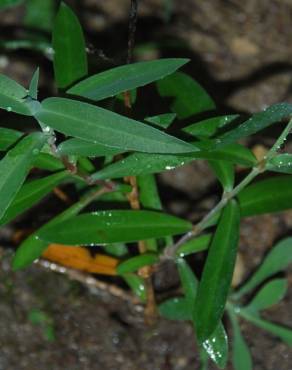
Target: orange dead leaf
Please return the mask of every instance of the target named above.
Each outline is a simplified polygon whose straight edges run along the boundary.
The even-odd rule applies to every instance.
[[[42,255],[42,257],[48,260],[70,268],[76,269],[92,273],[108,275],[116,275],[116,267],[120,260],[104,255],[98,254],[96,256],[92,257],[87,249],[82,247],[74,246],[67,246],[59,244],[50,244]]]

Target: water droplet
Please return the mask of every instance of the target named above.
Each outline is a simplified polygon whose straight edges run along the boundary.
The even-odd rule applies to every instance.
[[[12,107],[9,106],[5,109],[9,112],[13,111],[12,110]]]
[[[43,129],[43,132],[47,133],[50,132],[51,128],[49,126],[45,126]]]

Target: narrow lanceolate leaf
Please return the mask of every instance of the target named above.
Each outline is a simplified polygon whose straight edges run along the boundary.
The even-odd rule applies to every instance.
[[[226,364],[228,359],[228,340],[226,332],[222,323],[220,321],[217,327],[210,337],[205,340],[202,344],[202,346],[208,355],[216,364],[220,369],[225,369]]]
[[[38,234],[39,238],[46,241],[72,245],[94,245],[121,242],[130,242],[179,234],[189,231],[193,227],[190,223],[186,221],[167,214],[149,211],[118,211],[104,211],[88,214],[84,214],[74,217],[69,220],[48,227],[43,231]]]
[[[260,284],[266,279],[271,276],[287,268],[287,267],[292,261],[292,238],[287,238],[282,240],[273,247],[270,252],[269,252],[260,266],[247,282],[243,286],[239,291],[234,294],[234,298],[238,298],[250,291]]]
[[[51,171],[56,171],[64,169],[64,165],[61,160],[47,153],[39,153],[39,155],[37,155],[33,162],[33,167],[35,167]]]
[[[87,59],[85,47],[85,43],[82,29],[78,19],[72,10],[63,2],[62,2],[56,17],[53,28],[52,40],[52,44],[54,51],[54,69],[56,82],[59,88],[66,88],[79,79],[87,75],[88,68],[87,65]]]
[[[195,275],[186,261],[182,258],[178,258],[176,262],[178,269],[182,286],[185,296],[185,304],[188,309],[189,316],[193,322],[194,327],[196,333],[196,323],[194,320],[194,312],[195,308],[198,303],[197,296],[198,281]],[[228,345],[227,336],[223,326],[220,321],[217,326],[211,335],[206,338],[201,344],[204,350],[207,354],[216,364],[220,368],[224,368],[226,364],[228,356]]]
[[[258,314],[255,314],[248,310],[242,309],[239,312],[240,315],[255,325],[264,330],[269,332],[274,335],[278,337],[290,346],[292,346],[292,330],[287,328],[283,326],[278,325],[260,318]]]
[[[239,117],[239,115],[227,115],[223,116],[220,116],[207,119],[190,125],[184,128],[183,131],[201,139],[204,139],[209,138],[216,134],[219,130],[223,128]]]
[[[129,274],[125,274],[122,276],[125,281],[129,286],[133,292],[142,302],[146,302],[147,298],[147,291],[144,279],[136,274],[132,273],[127,273]]]
[[[176,262],[183,290],[190,314],[193,315],[195,304],[197,294],[198,282],[197,278],[188,264],[183,258],[178,258]]]
[[[96,144],[86,141],[78,139],[72,138],[61,143],[58,147],[58,153],[61,155],[73,155],[91,157],[97,157],[110,155],[110,156],[118,154],[124,151],[122,149],[114,148],[104,145],[97,143]]]
[[[46,177],[38,180],[35,180],[23,185],[1,219],[0,220],[0,226],[4,225],[12,220],[18,215],[24,212],[30,208],[34,205],[50,192],[52,191],[55,186],[56,186],[68,176],[67,170],[59,173],[52,175]]]
[[[189,59],[162,59],[160,60],[156,60],[136,63],[117,67],[92,76],[80,82],[68,90],[67,93],[85,97],[92,100],[97,101],[105,98],[114,96],[122,92],[132,90],[138,87],[143,86],[152,82],[160,79],[174,72],[183,65],[187,63]]]
[[[164,113],[166,114],[162,114],[150,117],[146,117],[145,120],[145,121],[156,125],[165,129],[169,127],[172,123],[176,117],[176,114],[174,113]]]
[[[38,67],[34,73],[29,86],[29,91],[28,93],[31,98],[36,99],[37,99],[38,95],[38,91],[39,75],[39,69]]]
[[[216,328],[223,314],[231,283],[236,256],[239,236],[239,225],[240,217],[238,205],[235,200],[231,200],[224,209],[220,218],[219,223],[210,247],[198,290],[197,298],[197,302],[194,315],[198,339],[201,343],[208,338]]]
[[[200,252],[205,250],[209,247],[210,241],[211,243],[212,234],[206,234],[201,236],[200,236],[185,243],[177,250],[176,255],[180,257],[183,257],[188,255],[194,253]]]
[[[233,189],[234,183],[234,178],[235,174],[234,171],[234,167],[232,163],[225,161],[208,161],[208,163],[214,172],[216,176],[220,182],[225,192],[231,191]]]
[[[289,117],[292,113],[292,104],[286,103],[280,103],[271,106],[261,112],[255,114],[249,119],[235,128],[217,137],[216,142],[216,149],[224,145],[229,144],[238,140],[241,138],[249,136],[254,134],[260,131],[274,123],[278,122],[285,118]]]
[[[292,207],[292,176],[284,175],[259,181],[246,187],[239,195],[238,198],[241,210],[241,216],[244,217],[267,213],[283,211]]]
[[[241,333],[238,321],[236,316],[234,312],[230,312],[230,317],[232,325],[233,331],[233,341],[232,358],[232,362],[235,370],[252,370],[253,368],[252,360],[250,352],[248,347]]]
[[[197,151],[199,149],[194,146],[140,122],[127,118],[113,112],[86,103],[63,98],[48,98],[42,102],[41,109],[34,115],[38,120],[44,124],[62,133],[96,144],[100,144],[115,148],[145,152],[156,153],[184,153]]]
[[[153,265],[153,264],[157,263],[159,259],[157,255],[158,254],[150,253],[145,253],[140,255],[128,259],[128,260],[121,262],[117,267],[117,272],[120,276],[121,275],[128,273],[135,272],[141,268],[145,266]]]
[[[45,135],[38,133],[33,133],[21,140],[14,148],[10,150],[0,162],[0,171],[1,175],[0,180],[0,220],[2,217],[10,205],[24,182],[34,157],[38,154],[46,139]]]
[[[163,317],[169,320],[176,320],[183,321],[190,320],[192,319],[186,299],[187,298],[179,297],[174,297],[176,298],[171,298],[167,300],[160,304],[158,308],[159,310],[159,314]]]
[[[280,154],[270,159],[266,165],[267,170],[276,172],[292,174],[292,154],[284,153],[286,154]]]
[[[215,106],[214,102],[206,92],[197,82],[187,75],[181,72],[177,72],[167,77],[157,83],[158,90],[161,96],[166,97],[174,97],[174,102],[171,107],[172,111],[176,113],[179,118],[186,118],[192,115],[206,111],[213,110]]]
[[[72,217],[79,213],[81,210],[89,204],[89,198],[87,198],[87,201],[83,199],[80,200],[71,206],[44,225],[38,230],[25,239],[18,248],[12,262],[12,266],[14,270],[18,270],[26,267],[30,265],[35,260],[40,257],[47,247],[48,247],[49,243],[38,238],[38,233],[50,226],[63,221]]]
[[[11,129],[1,127],[0,130],[0,151],[5,151],[11,146],[17,142],[23,135],[23,133],[19,131]]]
[[[222,150],[214,151],[207,151],[203,150],[194,152],[194,153],[182,155],[182,154],[177,155],[165,154],[139,153],[131,154],[119,161],[113,163],[105,167],[93,175],[93,178],[98,179],[120,178],[126,176],[136,176],[157,173],[162,171],[171,170],[195,160],[202,159],[214,160],[215,161],[222,160],[243,165],[252,166],[256,160],[252,155],[249,155],[249,151],[246,152],[239,147],[238,148],[226,146],[226,148],[222,148]],[[234,149],[240,149],[236,152]]]
[[[22,86],[15,81],[4,75],[0,74],[0,108],[4,109],[9,112],[13,112],[25,115],[31,115],[31,111],[25,101],[25,99],[28,94],[27,90]]]
[[[245,308],[246,309],[256,312],[256,311],[263,310],[278,303],[282,300],[287,291],[288,283],[286,279],[274,279],[266,284],[256,295],[252,300]]]

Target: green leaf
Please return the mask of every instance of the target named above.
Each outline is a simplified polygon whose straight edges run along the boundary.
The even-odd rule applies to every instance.
[[[24,19],[24,24],[28,27],[40,30],[51,31],[52,28],[53,18],[55,10],[55,5],[54,0],[41,0],[43,1],[35,0],[26,0],[26,11]]]
[[[250,352],[248,347],[241,333],[239,325],[237,319],[236,315],[232,312],[231,311],[229,312],[233,330],[233,345],[232,362],[235,370],[252,370],[253,368],[252,360]]]
[[[292,177],[283,175],[259,181],[248,186],[239,193],[238,198],[241,210],[241,216],[244,217],[267,213],[277,212],[292,208]]]
[[[237,247],[239,236],[239,226],[240,220],[239,207],[235,200],[231,200],[224,209],[221,215],[214,237],[212,241],[204,267],[201,280],[199,285],[197,297],[197,303],[194,315],[196,326],[198,341],[202,342],[208,338],[215,330],[223,314],[232,279],[237,251]]]
[[[38,233],[53,225],[63,221],[72,217],[79,213],[82,209],[88,205],[92,199],[86,195],[85,198],[80,200],[71,206],[63,212],[52,219],[31,235],[21,243],[17,250],[12,262],[12,266],[14,271],[25,268],[31,264],[35,260],[41,256],[43,252],[47,249],[49,243],[38,238]]]
[[[263,281],[277,273],[287,268],[287,267],[292,261],[292,238],[286,238],[277,243],[271,250],[267,255],[260,266],[247,282],[234,294],[234,298],[238,298],[247,293],[263,282]]]
[[[226,332],[222,323],[220,321],[217,327],[210,337],[205,340],[202,344],[202,346],[208,355],[216,364],[220,369],[224,369],[226,365],[228,358],[228,340]]]
[[[26,98],[29,92],[22,86],[15,81],[4,75],[0,73],[0,108],[7,110],[9,112],[13,112],[18,113],[24,115],[32,115],[28,105],[26,103]]]
[[[166,97],[174,97],[175,99],[173,104],[171,107],[172,111],[176,113],[179,118],[183,119],[202,112],[212,110],[215,108],[215,104],[213,101],[203,88],[194,80],[189,76],[181,72],[176,72],[160,81],[157,84],[158,90],[161,96]]]
[[[34,73],[29,86],[29,91],[28,93],[31,98],[36,99],[37,99],[38,95],[38,91],[39,75],[39,69],[38,67]]]
[[[122,116],[115,113],[86,103],[63,98],[48,98],[42,102],[41,108],[34,116],[44,124],[62,133],[97,144],[97,143],[115,148],[119,148],[125,150],[135,150],[143,152],[158,153],[180,153],[193,152],[198,150],[196,147],[142,123]]]
[[[237,141],[237,140],[254,134],[260,131],[274,123],[278,122],[292,114],[292,104],[286,103],[280,103],[272,105],[263,111],[255,114],[249,119],[241,124],[237,127],[217,137],[215,143],[217,148],[230,143]]]
[[[232,163],[225,161],[208,161],[208,163],[214,172],[216,176],[220,182],[225,192],[228,192],[232,190],[234,185],[234,175],[235,177],[234,170],[234,166]]]
[[[39,153],[41,154],[37,155],[33,162],[33,167],[35,167],[51,171],[56,171],[64,169],[64,165],[61,161],[61,160],[47,153]]]
[[[193,253],[197,253],[205,250],[208,248],[212,238],[212,234],[205,234],[189,241],[181,245],[181,246],[178,250],[177,249],[176,256],[183,257]]]
[[[207,119],[190,125],[184,128],[183,131],[201,139],[204,139],[209,138],[216,134],[218,130],[226,126],[239,117],[239,115],[223,115],[225,116],[220,116]]]
[[[4,225],[12,220],[18,215],[24,212],[29,209],[38,202],[49,193],[53,190],[53,188],[65,179],[68,175],[67,170],[59,173],[51,175],[41,179],[35,180],[23,185],[1,219],[0,220],[0,226]]]
[[[181,321],[190,320],[192,319],[186,299],[187,298],[178,297],[174,297],[176,298],[171,298],[167,300],[160,304],[158,308],[159,310],[159,314],[163,317],[169,320],[177,320]]]
[[[137,275],[132,273],[127,273],[129,274],[125,274],[122,276],[123,278],[129,286],[135,295],[139,297],[139,298],[142,302],[146,302],[147,298],[147,292],[144,279]]]
[[[102,246],[102,249],[108,254],[117,257],[123,257],[128,254],[128,249],[126,245],[122,243],[113,243],[115,244],[110,244]]]
[[[1,175],[0,180],[0,220],[10,205],[23,184],[35,155],[38,154],[46,139],[46,136],[41,133],[33,133],[23,138],[15,147],[8,151],[4,158],[0,162],[0,171]]]
[[[39,238],[46,241],[72,245],[94,245],[121,242],[132,242],[152,238],[156,238],[171,235],[181,234],[191,229],[192,225],[188,222],[170,215],[151,211],[141,211],[115,210],[113,211],[104,211],[80,215],[46,228],[38,234]]]
[[[154,124],[165,129],[169,127],[172,123],[176,117],[176,114],[174,113],[164,113],[166,114],[162,114],[150,117],[146,117],[144,120],[147,122]]]
[[[22,0],[0,0],[0,10],[5,9],[3,8],[15,6],[20,4],[24,1]]]
[[[122,92],[131,90],[137,87],[143,86],[152,82],[160,79],[172,73],[188,62],[188,59],[160,59],[162,60],[157,60],[142,62],[120,66],[92,76],[80,82],[68,90],[67,93],[84,97],[95,101],[114,96]]]
[[[132,257],[120,263],[117,267],[117,272],[120,276],[121,275],[128,273],[135,272],[141,268],[145,266],[149,266],[154,264],[158,262],[159,260],[157,254],[151,253],[145,253],[140,255]]]
[[[131,154],[119,161],[113,163],[103,168],[99,171],[92,175],[94,179],[109,179],[120,178],[126,176],[136,176],[157,173],[167,170],[171,170],[190,162],[198,159],[219,160],[224,160],[239,164],[251,166],[254,164],[255,158],[249,155],[249,151],[241,150],[242,146],[226,147],[219,151],[206,151],[202,150],[189,154],[180,155],[163,154],[141,153],[137,153]]]
[[[252,300],[245,308],[250,310],[255,311],[263,310],[278,303],[282,300],[285,295],[287,291],[288,284],[286,279],[274,279],[266,284],[256,295]]]
[[[59,88],[66,88],[73,83],[87,75],[88,71],[87,63],[86,48],[82,29],[78,19],[72,10],[62,1],[54,23],[52,37],[52,44],[54,51],[54,70],[56,82]]]
[[[278,325],[262,319],[256,314],[248,310],[246,310],[242,308],[241,310],[240,308],[239,314],[247,320],[249,321],[260,328],[269,332],[278,337],[290,346],[292,346],[292,330],[288,328]]]
[[[123,149],[114,148],[98,143],[95,144],[90,142],[78,139],[73,138],[65,141],[61,143],[58,147],[58,153],[61,155],[75,155],[80,156],[97,157],[111,155],[115,155],[123,152]]]
[[[0,127],[0,151],[5,151],[11,146],[17,142],[23,135],[23,133],[22,132],[11,129],[5,128]]]
[[[267,170],[276,172],[292,174],[292,154],[284,153],[285,154],[280,154],[270,159],[266,165]]]
[[[197,295],[198,281],[195,275],[190,267],[186,261],[182,258],[178,258],[176,261],[181,282],[186,301],[191,317],[193,317],[193,315],[195,304],[196,297]]]

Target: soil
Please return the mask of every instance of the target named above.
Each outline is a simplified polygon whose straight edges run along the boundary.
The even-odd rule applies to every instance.
[[[143,307],[118,288],[111,287],[116,281],[102,281],[97,275],[96,280],[102,283],[90,285],[86,277],[81,283],[71,272],[61,274],[36,263],[25,271],[15,273],[11,271],[10,264],[12,253],[10,248],[1,248],[0,288],[0,370],[97,370],[101,369],[120,370],[199,370],[199,360],[192,328],[188,323],[178,323],[159,319],[153,327],[144,326]],[[291,77],[292,65],[291,32],[292,0],[248,0],[244,2],[237,0],[211,0],[202,1],[188,0],[172,1],[172,14],[167,15],[165,5],[171,1],[155,0],[141,1],[139,12],[136,59],[179,56],[190,57],[191,61],[185,69],[208,90],[215,100],[221,112],[234,112],[251,113],[262,109],[271,104],[281,101],[292,101]],[[91,69],[101,68],[107,63],[118,63],[125,58],[127,37],[129,0],[109,0],[102,2],[91,1],[68,1],[80,15],[86,30],[88,46],[91,51]],[[166,172],[159,177],[160,189],[165,208],[174,214],[195,220],[211,208],[218,199],[219,189],[212,174],[204,163],[199,161],[173,171]],[[243,263],[241,281],[249,276],[276,241],[291,233],[292,215],[291,211],[280,214],[243,219],[241,230],[240,251]],[[278,339],[242,321],[242,329],[253,356],[255,370],[292,370],[292,351]],[[52,69],[46,59],[33,52],[15,51],[9,52],[2,50],[0,57],[0,71],[26,84],[37,64],[41,66],[41,94],[45,95],[52,87],[49,82],[52,75]],[[292,268],[286,274],[290,287],[284,301],[264,313],[266,319],[292,327]],[[33,309],[39,309],[46,313],[52,322],[56,340],[48,342],[40,325],[33,325],[28,316]],[[1,27],[1,33],[8,39],[7,29],[12,30],[22,16],[24,10],[20,7],[3,12]],[[176,282],[175,272],[168,270],[155,277],[157,291],[165,291]],[[14,226],[0,230],[0,243],[7,246],[14,230]],[[257,139],[262,145],[270,144],[272,132]],[[165,278],[169,275],[174,276],[171,282]],[[230,363],[225,369],[233,369]],[[210,364],[210,369],[216,368]]]

